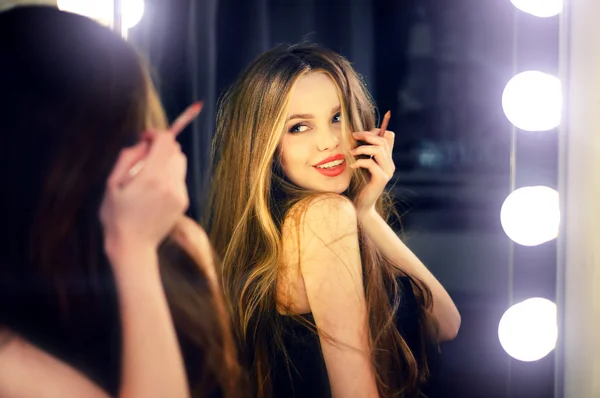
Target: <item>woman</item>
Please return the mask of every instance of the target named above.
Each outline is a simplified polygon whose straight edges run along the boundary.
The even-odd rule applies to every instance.
[[[447,292],[386,223],[392,207],[383,190],[395,170],[391,157],[394,135],[388,130],[383,138],[376,136],[374,106],[364,85],[347,60],[335,53],[312,45],[273,48],[256,59],[222,98],[214,145],[214,170],[209,219],[211,240],[222,260],[224,286],[244,360],[250,371],[258,396],[331,396],[335,397],[416,396],[428,372],[425,356],[429,342],[452,339],[458,331],[461,317]]]
[[[186,160],[173,135],[167,132],[164,114],[146,71],[133,49],[119,37],[89,19],[47,7],[20,7],[0,14],[0,118],[2,122],[0,148],[2,226],[5,231],[0,254],[0,397],[171,397],[240,396],[235,348],[214,268],[210,245],[201,227],[183,215],[189,201],[185,184]],[[130,169],[142,159],[144,167],[132,180]]]

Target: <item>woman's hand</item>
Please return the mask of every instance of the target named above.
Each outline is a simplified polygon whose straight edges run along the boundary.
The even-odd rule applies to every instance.
[[[187,165],[187,160],[173,134],[166,132],[160,132],[145,135],[145,139],[136,145],[122,151],[107,182],[106,191],[100,211],[100,218],[104,228],[105,247],[109,256],[124,246],[144,247],[155,250],[185,212],[189,204],[189,199],[185,181]],[[130,175],[131,168],[143,159],[144,166],[132,179]]]
[[[371,158],[365,158],[357,159],[355,163],[350,166],[355,169],[360,167],[369,170],[371,177],[368,183],[359,194],[355,202],[358,216],[373,209],[377,200],[381,195],[387,184],[393,175],[395,169],[395,165],[392,158],[392,151],[394,143],[394,133],[391,131],[386,131],[384,137],[379,137],[379,129],[372,129],[374,130],[353,133],[354,139],[366,142],[366,145],[362,145],[355,148],[350,151],[353,156],[366,155]]]

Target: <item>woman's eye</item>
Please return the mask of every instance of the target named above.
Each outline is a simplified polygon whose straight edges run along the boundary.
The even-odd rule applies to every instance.
[[[333,117],[332,121],[333,123],[337,123],[341,122],[341,115],[342,114],[338,113]]]
[[[308,128],[309,127],[303,124],[297,124],[290,128],[289,132],[292,133],[297,133],[306,131]]]

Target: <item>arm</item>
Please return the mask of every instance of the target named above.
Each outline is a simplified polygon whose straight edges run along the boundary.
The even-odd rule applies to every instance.
[[[375,209],[376,202],[385,188],[395,170],[392,154],[395,136],[393,132],[387,130],[382,137],[379,130],[373,130],[369,132],[356,132],[352,134],[355,139],[366,141],[369,145],[363,145],[355,148],[350,151],[354,156],[365,155],[370,157],[356,160],[350,167],[356,169],[361,168],[370,172],[370,180],[362,189],[355,201],[359,222],[364,233],[375,242],[383,254],[402,270],[424,282],[432,292],[433,302],[432,315],[439,325],[438,340],[451,340],[457,335],[461,321],[460,315],[452,300],[444,288],[424,265],[403,243],[387,223],[380,216]]]
[[[0,330],[0,374],[0,397],[23,398],[76,398],[80,397],[99,398],[108,398],[109,396],[98,386],[72,367],[43,351],[16,335],[7,335],[11,332]]]
[[[122,382],[119,398],[139,397],[188,397],[186,377],[179,347],[159,275],[158,261],[155,249],[125,245],[109,244],[107,250],[111,262],[115,265],[123,332]],[[56,358],[15,335],[5,339],[8,331],[0,332],[0,341],[5,342],[0,348],[0,397],[23,398],[64,398],[73,397],[108,398],[108,394],[78,371]]]
[[[122,152],[107,182],[107,187],[100,211],[100,219],[104,228],[105,249],[115,276],[119,299],[123,341],[121,398],[189,397],[184,364],[160,277],[157,252],[157,247],[182,216],[189,202],[185,185],[186,159],[172,134],[158,134],[151,139],[151,144],[145,141]],[[0,395],[20,398],[39,397],[106,397],[105,393],[77,371],[16,336],[6,341],[2,335],[8,333],[0,328]],[[129,177],[131,168],[142,159],[146,160],[144,167],[132,181]]]
[[[120,265],[117,277],[123,332],[122,385],[119,398],[188,397],[186,377],[179,347],[159,275],[156,250],[124,246],[120,249],[115,247],[107,250],[112,263]],[[98,398],[108,398],[108,394],[84,375],[75,369],[16,335],[0,329],[0,397],[23,398],[77,398],[81,397]],[[147,269],[142,272],[134,272],[140,269],[135,264]]]
[[[123,333],[123,347],[121,397],[189,397],[186,375],[179,345],[160,277],[156,249],[151,247],[137,247],[133,245],[113,245],[109,243],[106,248],[109,258],[115,270],[119,299]]]
[[[307,210],[300,231],[301,270],[310,307],[319,331],[321,346],[328,373],[333,397],[378,397],[374,371],[371,362],[371,350],[369,340],[368,316],[364,294],[356,215],[353,204],[340,196],[329,195],[312,203]]]
[[[390,259],[397,267],[424,282],[431,290],[433,298],[432,315],[436,320],[439,326],[438,341],[450,340],[456,337],[461,323],[461,316],[453,301],[445,289],[435,277],[418,258],[401,240],[388,224],[381,217],[373,208],[359,215],[358,219],[362,229],[375,243],[386,257]]]
[[[104,198],[100,208],[100,218],[104,232],[104,247],[114,273],[119,300],[123,343],[121,397],[167,397],[171,398],[190,397],[182,355],[160,277],[157,249],[184,213],[189,203],[185,180],[187,161],[173,135],[160,132],[135,146],[122,151],[108,179]],[[144,167],[132,179],[130,171],[142,158]]]

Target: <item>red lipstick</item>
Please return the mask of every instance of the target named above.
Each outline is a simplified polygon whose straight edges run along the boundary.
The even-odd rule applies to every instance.
[[[326,176],[330,177],[334,177],[339,175],[343,173],[346,167],[345,156],[342,154],[336,154],[338,155],[331,156],[321,161],[313,166],[317,171]],[[324,168],[316,167],[321,166],[330,162],[336,161],[340,161],[340,160],[344,161],[340,164],[332,167]]]
[[[344,160],[345,158],[346,157],[342,154],[336,154],[338,155],[331,156],[312,166],[320,166],[327,163],[337,160]]]

